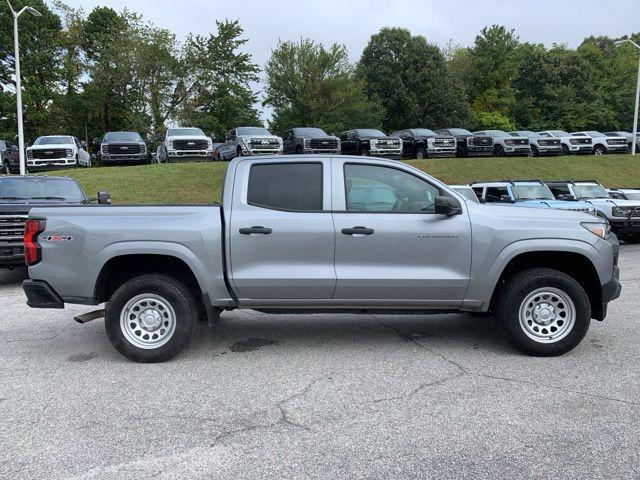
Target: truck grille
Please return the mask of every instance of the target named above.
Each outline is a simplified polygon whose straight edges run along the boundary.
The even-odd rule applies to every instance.
[[[311,149],[320,149],[318,150],[327,149],[337,149],[337,139],[329,139],[322,138],[318,139],[311,139],[310,144]]]
[[[126,155],[139,154],[141,150],[141,146],[138,144],[131,143],[129,144],[108,144],[107,153],[114,155]]]
[[[7,244],[17,244],[21,245],[22,243],[24,232],[24,227],[28,217],[27,215],[0,215],[0,246],[7,246]]]
[[[539,139],[538,141],[539,145],[544,146],[560,146],[562,140],[558,139]]]
[[[173,140],[173,146],[175,150],[206,150],[208,147],[208,140],[199,140],[194,139],[194,140]]]
[[[610,145],[627,145],[627,140],[625,139],[610,139],[605,142]]]
[[[258,148],[263,147],[263,148],[274,147],[279,147],[279,141],[276,139],[268,139],[252,138],[250,141],[251,146],[254,147]]]
[[[53,149],[37,149],[29,150],[29,158],[38,159],[52,159],[63,158],[67,157],[67,149],[51,148]]]
[[[475,137],[471,137],[472,141],[471,145],[480,146],[489,146],[493,145],[493,141],[491,137],[487,137],[481,136],[480,137],[474,136]]]
[[[389,140],[383,139],[379,139],[378,141],[377,139],[377,144],[379,147],[394,148],[399,148],[400,146],[400,140],[398,139]]]
[[[439,147],[448,147],[452,148],[456,146],[456,140],[453,138],[443,137],[445,138],[439,137],[438,137],[434,139],[434,146]]]
[[[592,144],[592,142],[591,138],[574,138],[569,140],[572,145],[588,145]]]
[[[512,141],[514,145],[527,145],[529,144],[529,140],[525,138],[526,139],[515,139]],[[508,144],[509,142],[507,141],[506,143]]]

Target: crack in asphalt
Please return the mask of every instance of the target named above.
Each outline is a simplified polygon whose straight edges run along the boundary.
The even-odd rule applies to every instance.
[[[422,349],[445,361],[458,369],[458,373],[436,380],[424,383],[420,385],[410,392],[391,397],[374,400],[373,404],[385,401],[392,401],[402,399],[408,399],[420,391],[429,387],[443,384],[451,380],[467,375],[483,378],[520,384],[543,388],[547,388],[592,398],[620,403],[636,407],[640,406],[640,403],[624,399],[570,389],[558,386],[538,383],[536,382],[488,374],[480,372],[474,372],[470,371],[461,364],[434,350],[428,347],[409,334],[396,327],[388,324],[382,321],[374,315],[371,315],[378,323],[386,328],[395,332],[402,340],[410,342]]]

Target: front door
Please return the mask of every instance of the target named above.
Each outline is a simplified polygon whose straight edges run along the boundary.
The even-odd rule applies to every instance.
[[[271,300],[263,305],[291,305],[291,300],[302,299],[331,299],[335,288],[334,249],[334,230],[331,212],[330,161],[326,158],[309,161],[279,163],[272,160],[243,160],[237,164],[233,204],[228,227],[231,278],[241,302],[247,305],[254,305],[265,299]]]
[[[343,160],[334,165],[334,181],[345,187],[334,189],[334,219],[336,239],[335,261],[337,281],[334,299],[354,304],[367,304],[387,307],[417,305],[428,307],[448,307],[460,305],[465,295],[469,281],[471,262],[471,233],[469,219],[464,204],[462,214],[449,216],[435,214],[434,199],[441,194],[439,187],[417,174],[398,167],[375,163],[353,163]]]

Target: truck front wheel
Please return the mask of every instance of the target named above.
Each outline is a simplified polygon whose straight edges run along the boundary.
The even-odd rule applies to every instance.
[[[498,296],[495,307],[495,316],[511,344],[524,353],[537,356],[557,356],[570,351],[580,343],[588,331],[591,317],[591,308],[588,296],[580,284],[573,278],[559,271],[545,268],[533,268],[518,273],[507,279]]]
[[[175,356],[186,347],[193,333],[199,314],[199,307],[191,291],[181,282],[167,275],[157,274],[148,274],[131,279],[118,288],[108,304],[105,319],[106,333],[111,343],[122,355],[135,362],[148,363],[163,362]]]

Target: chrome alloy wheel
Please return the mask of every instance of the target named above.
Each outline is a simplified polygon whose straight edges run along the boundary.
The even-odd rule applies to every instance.
[[[566,337],[575,326],[576,310],[573,300],[567,294],[558,288],[550,287],[543,287],[531,292],[522,302],[519,311],[519,319],[521,328],[528,337],[539,343],[555,343]]]
[[[120,316],[120,327],[126,339],[134,346],[144,349],[155,349],[167,343],[174,334],[176,326],[176,316],[173,308],[167,300],[156,294],[145,293],[131,298],[122,309]]]

